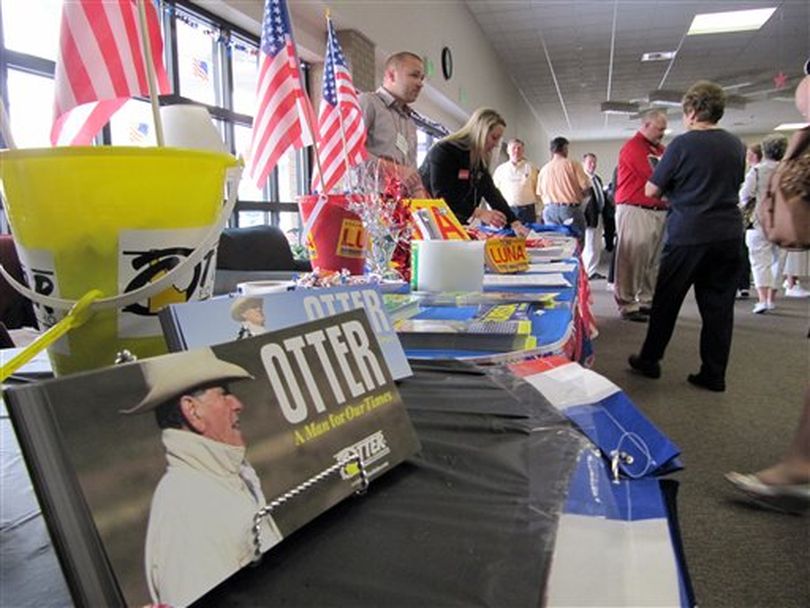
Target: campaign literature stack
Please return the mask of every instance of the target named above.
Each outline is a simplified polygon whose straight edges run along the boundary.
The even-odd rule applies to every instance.
[[[301,288],[290,291],[219,297],[197,302],[193,305],[171,305],[163,309],[159,315],[169,349],[175,351],[216,344],[255,335],[359,308],[365,310],[394,380],[398,380],[413,375],[406,356],[395,332],[378,285],[341,285],[332,287],[316,289]]]
[[[101,370],[8,389],[3,393],[40,503],[76,605],[97,606],[187,605],[199,598],[329,508],[367,486],[373,493],[375,479],[418,451],[419,443],[364,310],[354,311],[228,343],[146,359]]]
[[[437,319],[405,319],[395,323],[396,330],[405,348],[412,349],[440,349],[503,352],[524,350],[535,347],[537,343],[536,337],[531,334],[531,322],[527,320],[517,321],[513,320],[501,321]]]
[[[494,291],[485,292],[481,291],[475,292],[466,291],[446,292],[436,292],[416,291],[411,292],[411,296],[417,299],[423,307],[433,306],[456,307],[478,305],[495,305],[503,303],[519,303],[523,302],[532,304],[537,308],[555,308],[558,304],[557,299],[558,293],[522,292],[510,291],[506,292]]]
[[[390,294],[383,294],[383,301],[387,315],[392,322],[395,322],[404,319],[410,318],[419,313],[421,309],[420,304],[420,298],[409,293],[405,294],[392,293]]]

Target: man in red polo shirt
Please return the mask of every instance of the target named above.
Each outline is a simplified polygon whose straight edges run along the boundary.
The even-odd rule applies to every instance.
[[[647,321],[656,282],[666,216],[666,201],[645,196],[644,187],[665,150],[661,143],[667,124],[666,114],[659,110],[652,110],[644,114],[639,131],[622,147],[619,155],[616,192],[615,196],[616,204],[617,241],[615,251],[615,268],[614,295],[621,317],[626,320],[642,322]]]

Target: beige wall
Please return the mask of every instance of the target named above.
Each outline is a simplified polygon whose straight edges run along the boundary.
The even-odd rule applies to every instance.
[[[328,3],[336,29],[353,29],[360,32],[375,44],[378,82],[382,74],[382,63],[387,55],[400,50],[410,50],[430,60],[436,69],[415,106],[417,110],[441,122],[452,130],[458,128],[475,108],[482,106],[493,107],[503,115],[508,124],[505,137],[518,136],[526,142],[527,156],[536,159],[541,158],[547,148],[548,137],[542,125],[525,102],[465,5],[459,0],[439,0],[425,4],[400,0],[333,0]],[[328,5],[318,0],[288,0],[301,57],[313,63],[322,63],[325,44],[324,8]],[[263,7],[263,0],[197,0],[198,4],[258,36]],[[441,51],[446,45],[453,53],[454,74],[448,82],[441,75]]]
[[[572,142],[569,146],[569,157],[581,161],[583,153],[594,153],[597,157],[597,173],[606,185],[611,180],[613,171],[617,164],[619,151],[626,140],[609,140],[605,141],[596,141]],[[546,158],[550,156],[547,151]]]

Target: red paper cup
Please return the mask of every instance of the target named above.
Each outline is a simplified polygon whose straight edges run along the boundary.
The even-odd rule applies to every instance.
[[[367,234],[358,215],[347,209],[348,199],[347,195],[327,195],[327,200],[311,228],[307,240],[312,266],[325,270],[340,271],[345,268],[352,274],[363,274],[364,268]],[[319,195],[300,196],[298,201],[303,221],[306,222],[320,200]]]

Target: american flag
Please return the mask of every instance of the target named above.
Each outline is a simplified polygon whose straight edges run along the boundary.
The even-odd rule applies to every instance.
[[[312,144],[312,137],[315,121],[312,106],[302,87],[288,10],[284,0],[266,0],[261,39],[259,76],[257,88],[257,108],[253,122],[251,149],[247,171],[257,186],[261,188],[280,157],[292,146],[298,148]]]
[[[365,146],[366,132],[361,110],[350,72],[335,33],[332,21],[328,19],[328,35],[324,71],[322,98],[319,110],[318,126],[320,162],[324,177],[322,187],[317,165],[312,182],[312,189],[327,192],[345,175],[348,166],[354,166],[367,158]]]
[[[208,64],[205,60],[194,58],[192,58],[192,75],[196,78],[204,82],[207,82],[209,78],[209,73]]]
[[[129,125],[128,136],[129,142],[137,145],[141,145],[145,143],[149,133],[149,125],[144,122],[134,122]]]
[[[54,120],[51,131],[51,144],[87,145],[109,119],[131,96],[149,96],[146,69],[140,39],[140,26],[136,0],[72,0],[63,3],[59,53],[56,63]],[[163,46],[157,12],[153,0],[144,0],[152,57],[159,93],[166,94],[170,92],[169,80],[162,60]],[[80,113],[81,117],[70,121],[73,109],[92,103]]]

